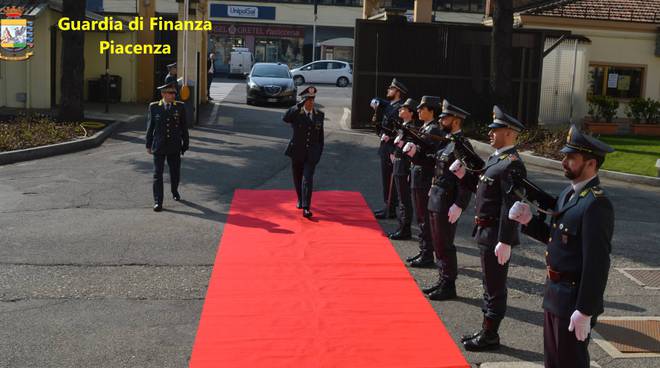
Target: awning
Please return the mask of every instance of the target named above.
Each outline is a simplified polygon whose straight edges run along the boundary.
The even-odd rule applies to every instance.
[[[352,38],[333,38],[335,39],[330,39],[319,43],[319,45],[327,47],[354,47],[354,39]]]

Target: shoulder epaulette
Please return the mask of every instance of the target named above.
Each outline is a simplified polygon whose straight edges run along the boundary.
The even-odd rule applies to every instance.
[[[508,159],[512,161],[515,161],[519,159],[518,155],[516,154],[510,154],[506,153],[499,156],[500,161],[501,160]]]
[[[151,106],[158,105],[159,103],[159,101],[153,101],[155,102],[151,102],[150,105]]]
[[[599,187],[597,186],[593,186],[595,187],[591,187],[590,190],[594,195],[596,197],[604,197],[605,195],[604,191]]]

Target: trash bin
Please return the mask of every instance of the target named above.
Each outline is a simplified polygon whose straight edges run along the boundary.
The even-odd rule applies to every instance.
[[[105,75],[101,75],[99,79],[88,80],[88,100],[92,102],[106,102],[106,93],[108,96],[108,102],[117,103],[121,101],[121,77],[117,75],[109,75],[107,79]]]

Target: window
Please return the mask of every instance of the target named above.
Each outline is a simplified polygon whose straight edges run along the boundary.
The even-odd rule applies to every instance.
[[[628,99],[642,96],[645,68],[641,66],[621,66],[592,64],[589,68],[590,76],[589,95],[604,95],[617,98]]]
[[[315,70],[327,70],[329,65],[328,64],[330,63],[326,62],[317,62],[313,64],[312,67]]]
[[[485,8],[485,0],[434,0],[434,9],[438,11],[461,12],[483,13]]]
[[[331,69],[343,69],[345,66],[345,64],[336,62],[332,62],[331,65]]]

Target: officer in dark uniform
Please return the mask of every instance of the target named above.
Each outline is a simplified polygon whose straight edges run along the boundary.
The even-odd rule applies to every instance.
[[[544,346],[545,368],[588,368],[590,364],[588,348],[590,330],[596,324],[597,316],[603,312],[603,295],[607,284],[610,261],[611,243],[614,225],[614,212],[612,204],[599,185],[598,171],[605,159],[606,154],[615,151],[606,144],[588,135],[582,133],[573,125],[569,131],[565,147],[560,151],[566,154],[562,162],[565,176],[572,182],[560,195],[549,224],[532,215],[529,204],[517,201],[509,212],[509,217],[523,224],[522,232],[546,244],[547,248],[546,254],[547,274],[543,303],[544,313]]]
[[[472,151],[470,143],[464,136],[462,132],[462,122],[470,113],[444,100],[440,120],[441,126],[450,139],[444,142],[435,154],[429,155],[429,159],[434,160],[435,168],[429,195],[428,207],[432,242],[436,257],[439,274],[438,282],[423,290],[431,300],[448,300],[456,297],[457,259],[454,240],[458,219],[471,200],[471,192],[465,187],[460,185],[458,178],[450,172],[449,167],[456,159],[456,144],[462,144]]]
[[[381,141],[378,153],[380,157],[381,169],[381,176],[383,191],[383,196],[386,208],[374,212],[375,217],[379,219],[383,219],[387,217],[394,218],[396,215],[395,211],[397,200],[396,193],[390,191],[390,185],[392,180],[393,166],[391,156],[395,150],[393,142],[396,136],[396,123],[399,119],[398,115],[399,109],[408,92],[407,87],[402,83],[394,78],[388,88],[386,97],[390,102],[384,113],[383,119],[377,129],[377,134],[379,134]]]
[[[175,100],[176,90],[176,81],[157,88],[161,91],[162,100],[149,104],[147,118],[146,147],[149,154],[153,154],[154,160],[154,173],[153,194],[155,203],[153,209],[157,212],[162,211],[163,195],[163,178],[164,162],[167,161],[170,173],[171,191],[176,202],[180,200],[178,189],[180,178],[181,157],[189,146],[189,137],[185,111],[183,103]]]
[[[302,208],[304,217],[309,218],[313,216],[310,210],[313,187],[313,177],[316,166],[320,160],[324,145],[324,112],[314,108],[314,102],[317,91],[316,87],[310,86],[299,94],[302,101],[288,110],[283,117],[283,121],[291,125],[293,129],[293,136],[288,145],[285,154],[291,158],[293,179],[298,199],[297,208]]]
[[[429,214],[427,210],[431,181],[433,176],[434,164],[433,160],[428,160],[426,155],[437,151],[437,144],[426,137],[424,146],[419,146],[413,142],[407,142],[402,151],[411,157],[412,164],[410,181],[413,203],[420,232],[420,251],[417,255],[407,259],[411,267],[429,267],[434,265],[433,249],[429,224]],[[439,135],[443,134],[436,119],[440,112],[442,98],[434,96],[423,96],[420,103],[417,107],[419,118],[423,123],[419,133],[426,134]]]
[[[526,178],[526,169],[517,152],[515,145],[518,134],[524,129],[524,125],[516,119],[503,111],[497,105],[493,108],[493,121],[489,126],[490,145],[497,150],[490,156],[484,168],[478,172],[471,171],[467,173],[465,167],[457,159],[449,169],[462,179],[461,184],[476,192],[476,213],[473,233],[479,245],[483,275],[484,297],[482,329],[478,332],[460,338],[467,351],[479,351],[497,349],[500,345],[498,331],[500,323],[506,312],[508,262],[512,247],[519,244],[519,227],[517,222],[509,219],[507,215],[517,198],[512,190],[514,184],[513,177]]]
[[[164,83],[167,85],[168,84],[172,82],[177,82],[177,64],[176,62],[167,65],[168,70],[168,74],[166,75]]]
[[[411,238],[411,227],[413,207],[409,181],[411,161],[408,155],[403,154],[402,149],[406,143],[404,139],[404,132],[399,129],[399,135],[395,138],[394,143],[395,147],[393,165],[393,180],[396,190],[398,201],[398,208],[397,215],[399,223],[399,228],[388,235],[390,239],[397,240],[406,240]],[[417,130],[421,125],[417,119],[416,108],[419,102],[409,97],[399,108],[399,117],[402,121],[403,125],[412,127]]]

